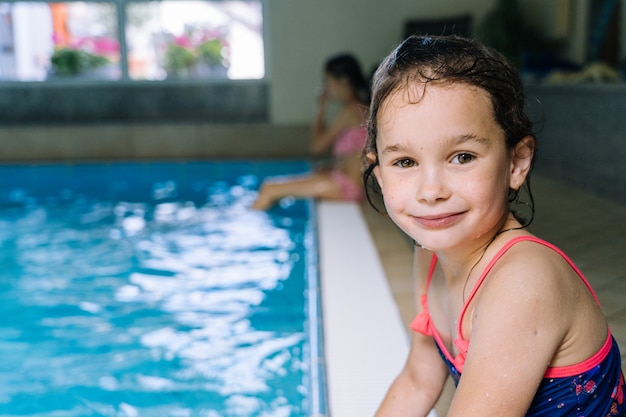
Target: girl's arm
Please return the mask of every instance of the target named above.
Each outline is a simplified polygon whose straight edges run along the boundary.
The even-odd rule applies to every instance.
[[[328,99],[324,90],[318,98],[318,103],[316,112],[315,117],[313,121],[313,130],[312,134],[313,138],[313,146],[318,140],[318,139],[323,133],[326,129],[326,119],[327,107]]]
[[[337,114],[329,124],[326,124],[327,100],[324,94],[320,97],[316,115],[313,122],[313,126],[311,150],[313,155],[318,155],[323,154],[329,150],[338,136],[346,127],[350,126],[351,118],[355,117],[350,112],[350,106],[344,106]]]
[[[326,153],[332,146],[335,140],[344,128],[345,128],[346,124],[341,114],[338,114],[333,120],[330,125],[325,125],[325,121],[318,121],[321,117],[316,117],[314,124],[311,148],[312,155],[320,155]]]
[[[442,391],[448,374],[447,370],[435,346],[432,338],[414,332],[412,338],[410,352],[406,364],[394,381],[385,396],[375,416],[380,417],[424,417],[432,410]]]
[[[448,375],[448,371],[439,354],[432,337],[413,332],[409,355],[404,367],[389,389],[382,403],[377,412],[376,417],[394,416],[426,416],[434,406],[442,391]],[[417,315],[422,312],[421,298],[426,288],[426,279],[430,262],[432,257],[432,253],[417,247],[414,252],[414,274]]]

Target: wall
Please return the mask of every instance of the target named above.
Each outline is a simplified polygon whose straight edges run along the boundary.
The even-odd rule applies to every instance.
[[[626,84],[590,85],[528,86],[527,94],[539,124],[537,173],[561,180],[578,188],[621,203],[626,204],[626,163],[626,144],[623,139],[626,128]]]
[[[0,162],[7,163],[30,161],[146,160],[185,160],[223,158],[239,159],[262,158],[302,158],[308,156],[308,145],[306,140],[297,139],[309,137],[309,128],[305,126],[258,124],[253,123],[219,124],[204,122],[181,122],[175,123],[154,122],[150,123],[120,123],[31,126],[0,126]]]
[[[89,84],[78,81],[69,81],[42,83],[12,83],[1,86],[0,103],[0,125],[46,125],[125,122],[130,123],[141,123],[169,121],[196,121],[225,123],[264,122],[268,121],[267,96],[267,84],[259,82],[235,83],[171,83],[144,82],[132,83],[103,81],[97,84]]]
[[[315,110],[315,93],[321,84],[323,62],[331,54],[347,51],[355,53],[367,73],[401,41],[404,23],[407,19],[438,18],[471,13],[478,22],[493,5],[494,0],[391,0],[379,1],[343,0],[265,0],[265,11],[268,73],[270,78],[270,119],[275,124],[294,124],[309,123]]]

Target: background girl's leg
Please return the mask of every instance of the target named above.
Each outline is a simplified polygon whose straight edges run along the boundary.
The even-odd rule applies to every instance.
[[[263,184],[259,192],[257,199],[252,205],[252,209],[263,210],[267,209],[282,198],[290,196],[298,198],[315,198],[331,200],[342,200],[343,196],[340,188],[333,179],[329,172],[317,172],[306,176],[290,178],[284,180],[268,181]]]

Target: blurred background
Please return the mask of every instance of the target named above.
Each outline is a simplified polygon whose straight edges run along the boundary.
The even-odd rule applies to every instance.
[[[613,190],[626,187],[624,169],[619,162],[625,155],[622,137],[626,99],[622,80],[626,63],[626,0],[462,0],[388,0],[384,2],[352,0],[281,1],[277,0],[168,0],[157,2],[127,0],[54,2],[0,1],[0,161],[44,160],[260,157],[299,157],[307,154],[310,121],[315,109],[315,94],[322,82],[321,65],[330,54],[349,51],[357,56],[369,74],[393,47],[410,33],[458,34],[476,37],[504,52],[518,67],[528,87],[529,101],[540,131],[541,169],[551,175],[623,202],[625,198]],[[570,148],[567,158],[562,154],[563,143]]]

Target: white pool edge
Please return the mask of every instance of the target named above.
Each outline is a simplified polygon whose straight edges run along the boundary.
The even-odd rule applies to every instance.
[[[329,416],[337,417],[373,416],[387,390],[406,360],[409,344],[408,336],[387,281],[375,246],[359,207],[355,203],[319,202],[317,206],[320,275],[322,299],[322,309]],[[433,410],[429,417],[437,417]]]

